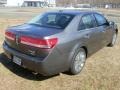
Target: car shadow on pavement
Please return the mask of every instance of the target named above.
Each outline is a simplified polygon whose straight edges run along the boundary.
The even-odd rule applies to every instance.
[[[42,81],[55,77],[55,76],[59,76],[60,75],[48,76],[43,76],[39,74],[36,75],[32,73],[33,72],[27,69],[25,69],[17,65],[10,61],[9,61],[8,57],[7,59],[3,53],[1,53],[0,56],[0,63],[1,63],[8,69],[15,74],[21,77],[26,79],[38,81]]]

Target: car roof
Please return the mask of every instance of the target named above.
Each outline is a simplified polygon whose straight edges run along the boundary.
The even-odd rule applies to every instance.
[[[48,13],[62,13],[67,14],[78,15],[82,14],[81,15],[83,14],[87,14],[98,13],[98,12],[87,10],[58,10],[56,11],[51,11]]]

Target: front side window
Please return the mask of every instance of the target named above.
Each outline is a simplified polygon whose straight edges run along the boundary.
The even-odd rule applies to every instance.
[[[109,24],[105,18],[103,18],[105,17],[99,14],[95,14],[95,17],[97,21],[98,25],[98,26],[107,25]]]
[[[27,23],[32,24],[36,24],[41,26],[44,27],[58,28],[63,29],[71,22],[74,17],[74,15],[61,13],[44,13],[46,14],[39,15],[31,20],[31,21]]]
[[[96,26],[96,23],[93,16],[91,15],[86,15],[82,17],[79,27],[79,30],[87,29],[92,28]]]

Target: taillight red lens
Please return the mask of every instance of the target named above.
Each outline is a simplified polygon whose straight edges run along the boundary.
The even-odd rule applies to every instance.
[[[43,48],[49,48],[47,49],[52,48],[56,45],[56,44],[58,40],[57,38],[47,39],[42,39],[34,38],[26,36],[21,36],[20,40],[22,44],[24,44],[36,47]]]
[[[15,34],[14,34],[11,32],[6,31],[5,34],[5,36],[6,38],[11,40],[15,40]]]

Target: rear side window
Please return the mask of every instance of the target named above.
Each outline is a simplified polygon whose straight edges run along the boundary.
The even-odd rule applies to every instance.
[[[79,26],[79,30],[87,29],[92,28],[96,26],[96,22],[93,16],[94,15],[86,15],[84,16],[83,16],[80,22]]]
[[[108,25],[108,23],[104,16],[103,16],[99,14],[94,14],[95,17],[97,21],[98,26],[107,25]]]

